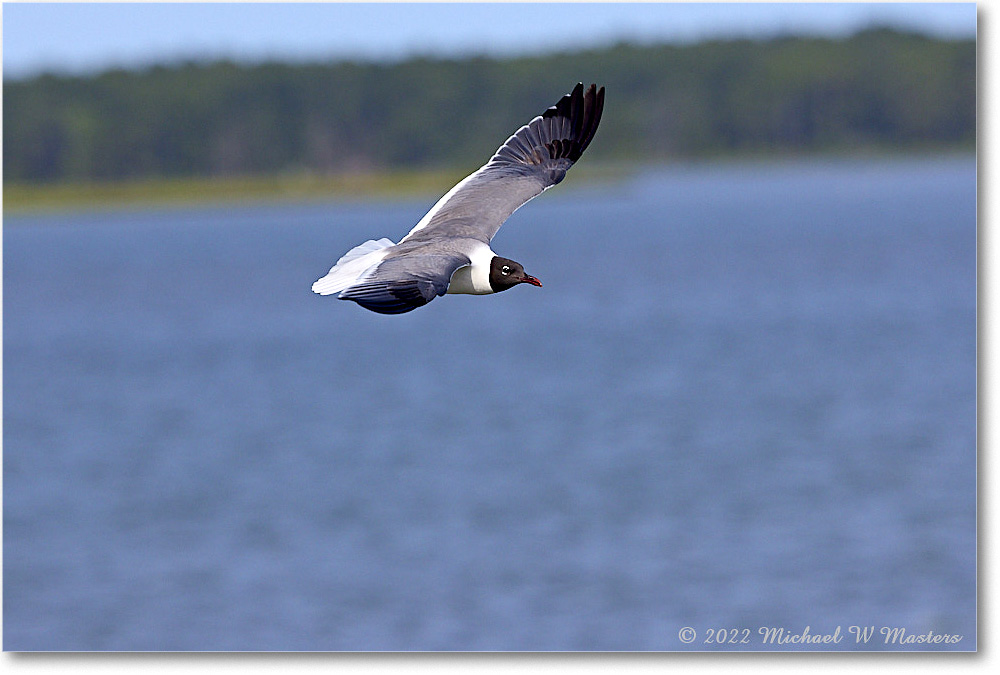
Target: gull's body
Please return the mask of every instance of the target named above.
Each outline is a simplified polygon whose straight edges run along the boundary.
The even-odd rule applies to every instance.
[[[409,312],[446,293],[487,294],[500,292],[520,283],[542,285],[514,261],[495,255],[489,243],[504,221],[523,204],[560,181],[590,143],[601,118],[605,91],[592,84],[584,94],[582,83],[577,85],[571,94],[564,95],[557,104],[516,131],[484,166],[457,184],[396,244],[387,239],[370,240],[346,253],[326,275],[314,283],[311,290],[322,295],[337,294],[340,299],[351,300],[372,311],[389,314]]]

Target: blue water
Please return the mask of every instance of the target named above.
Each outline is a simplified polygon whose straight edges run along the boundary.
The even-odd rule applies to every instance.
[[[760,627],[845,635],[845,640],[812,649],[976,649],[976,170],[973,156],[948,159],[680,166],[646,171],[631,179],[596,187],[570,179],[512,216],[493,244],[545,283],[489,297],[447,296],[407,315],[384,317],[309,290],[344,251],[368,238],[403,236],[437,197],[395,203],[305,204],[5,217],[3,234],[4,650],[644,650],[797,649],[800,644],[763,645]],[[962,636],[956,644],[885,644],[882,627]],[[750,642],[704,643],[714,630],[737,628]],[[876,627],[867,644],[847,633],[849,626]],[[680,642],[683,627],[696,629],[695,642]]]

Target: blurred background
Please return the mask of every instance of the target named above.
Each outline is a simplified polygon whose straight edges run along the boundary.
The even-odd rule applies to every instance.
[[[759,627],[847,635],[833,650],[976,649],[976,8],[974,4],[517,4],[89,5],[16,3],[3,6],[3,304],[4,650],[634,650],[799,649],[762,643]],[[454,182],[483,163],[507,136],[579,82],[607,86],[606,112],[594,142],[564,183],[514,214],[492,244],[546,284],[490,297],[445,297],[405,316],[379,316],[308,290],[345,251],[369,238],[400,238]],[[962,637],[951,643],[886,642],[881,627]],[[748,642],[705,643],[709,630],[750,629]],[[877,629],[868,643],[846,633],[851,625]],[[692,644],[677,638],[686,625],[698,631]]]

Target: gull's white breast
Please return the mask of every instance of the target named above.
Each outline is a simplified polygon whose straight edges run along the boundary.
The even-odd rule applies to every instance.
[[[490,294],[494,292],[489,281],[490,271],[492,260],[496,255],[488,245],[482,243],[468,255],[472,263],[459,268],[452,274],[447,293],[452,294]]]

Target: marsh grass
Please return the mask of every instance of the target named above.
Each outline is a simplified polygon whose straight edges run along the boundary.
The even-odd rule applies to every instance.
[[[321,175],[302,173],[236,177],[168,178],[105,182],[72,182],[52,184],[8,184],[3,187],[3,208],[5,213],[123,208],[141,206],[171,206],[278,201],[297,201],[364,198],[397,198],[444,191],[463,177],[463,172],[452,170],[424,170]]]
[[[100,210],[143,207],[178,207],[192,205],[252,203],[290,201],[294,202],[381,199],[403,199],[411,197],[442,195],[477,167],[465,169],[396,170],[381,172],[362,172],[322,175],[303,172],[256,176],[168,178],[99,182],[70,182],[47,184],[6,184],[3,188],[3,212],[7,214],[78,210]],[[635,168],[624,164],[599,162],[590,166],[582,166],[574,170],[574,183],[615,180],[630,174]]]

